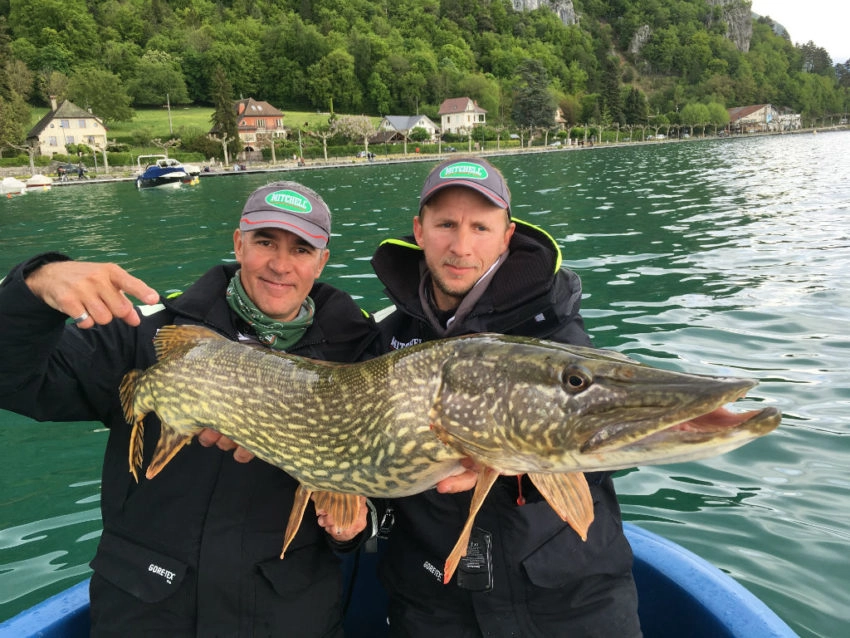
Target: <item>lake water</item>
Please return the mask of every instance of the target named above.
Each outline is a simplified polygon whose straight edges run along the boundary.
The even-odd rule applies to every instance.
[[[732,575],[779,614],[800,636],[839,637],[850,627],[850,343],[850,132],[574,150],[492,157],[511,183],[515,215],[544,227],[560,242],[566,265],[581,274],[585,293],[583,314],[597,346],[616,349],[652,365],[689,372],[754,377],[761,382],[740,407],[775,405],[785,414],[779,430],[735,452],[701,462],[641,468],[622,473],[616,480],[625,518],[686,546]],[[353,293],[364,308],[375,311],[388,303],[368,261],[380,239],[409,232],[421,184],[432,163],[373,164],[341,168],[204,178],[199,186],[171,192],[137,192],[131,183],[64,187],[0,201],[0,272],[37,251],[60,250],[80,259],[117,261],[163,292],[184,289],[213,263],[232,259],[232,232],[246,196],[256,187],[277,178],[295,178],[323,193],[335,214],[330,263],[323,278]],[[0,620],[84,578],[99,535],[99,469],[106,433],[98,423],[40,424],[0,411]]]

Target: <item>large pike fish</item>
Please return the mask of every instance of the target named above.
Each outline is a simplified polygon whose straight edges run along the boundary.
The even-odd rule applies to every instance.
[[[462,472],[462,458],[472,457],[481,467],[467,524],[447,561],[443,579],[448,583],[466,549],[476,513],[498,475],[527,474],[550,505],[584,540],[593,518],[593,504],[583,472],[694,460],[727,452],[775,429],[782,417],[774,407],[735,414],[723,406],[743,396],[757,382],[738,378],[701,376],[665,371],[641,365],[617,353],[511,336],[480,334],[424,343],[359,364],[337,364],[315,361],[234,342],[199,326],[165,326],[154,339],[158,362],[146,370],[127,373],[120,390],[126,418],[133,426],[128,460],[136,480],[143,464],[143,418],[154,411],[162,421],[161,434],[145,476],[151,480],[203,427],[214,429],[296,478],[300,484],[288,523],[281,558],[296,533],[311,495],[344,528],[354,522],[358,496],[395,498],[426,491],[442,479]]]

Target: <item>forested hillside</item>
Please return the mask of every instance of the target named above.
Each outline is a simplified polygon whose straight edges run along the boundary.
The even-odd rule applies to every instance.
[[[515,104],[517,96],[545,87],[543,104],[560,106],[568,123],[634,124],[658,116],[674,123],[687,104],[735,106],[768,102],[803,114],[803,122],[847,112],[850,101],[850,64],[832,65],[825,51],[812,42],[800,47],[775,34],[769,19],[756,19],[745,51],[731,37],[727,6],[736,3],[749,17],[749,1],[733,0],[559,0],[557,6],[572,6],[578,22],[566,25],[546,0],[534,11],[515,11],[510,0],[0,0],[0,142],[20,137],[21,127],[13,124],[26,105],[47,105],[49,95],[68,98],[110,122],[132,118],[132,109],[165,103],[214,105],[224,76],[236,100],[241,96],[265,100],[283,110],[315,110],[376,115],[425,113],[435,119],[440,102],[449,97],[470,96],[488,111],[488,124],[505,128],[525,123],[516,120],[530,116]]]

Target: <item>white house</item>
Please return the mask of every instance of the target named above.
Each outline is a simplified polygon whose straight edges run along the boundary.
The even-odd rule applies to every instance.
[[[477,102],[467,97],[446,99],[441,105],[439,111],[441,118],[441,131],[456,134],[469,134],[475,126],[482,126],[486,124],[486,110],[478,106]]]
[[[431,141],[433,141],[438,131],[437,125],[425,115],[397,116],[388,116],[383,117],[378,126],[378,131],[397,132],[403,135],[408,135],[415,128],[424,128],[428,133]]]
[[[101,120],[88,111],[77,106],[68,100],[64,100],[57,106],[56,99],[51,97],[51,109],[30,131],[27,136],[27,144],[38,147],[40,155],[51,157],[55,154],[67,154],[67,145],[76,144],[84,144],[94,149],[100,150],[105,149],[107,142],[107,129]]]

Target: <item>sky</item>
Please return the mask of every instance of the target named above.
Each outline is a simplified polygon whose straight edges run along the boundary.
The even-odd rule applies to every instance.
[[[817,46],[826,50],[832,58],[834,64],[844,64],[850,57],[850,2],[846,0],[752,0],[752,11],[762,16],[768,16],[786,28],[793,44],[804,44],[811,40]]]

